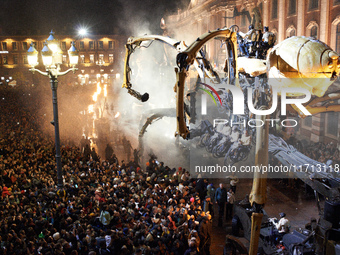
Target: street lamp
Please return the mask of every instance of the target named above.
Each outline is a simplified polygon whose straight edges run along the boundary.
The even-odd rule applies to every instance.
[[[53,29],[50,34],[41,51],[43,63],[45,67],[46,71],[44,72],[37,69],[35,67],[38,63],[38,52],[32,43],[27,53],[28,58],[28,62],[31,67],[30,71],[34,74],[35,71],[41,74],[50,78],[50,83],[52,91],[53,113],[55,119],[51,123],[55,128],[55,142],[56,154],[57,176],[57,185],[58,189],[62,189],[63,187],[62,169],[61,164],[60,141],[59,131],[58,112],[57,94],[58,80],[58,76],[62,76],[72,71],[74,73],[78,69],[74,66],[78,64],[78,52],[75,47],[74,42],[71,43],[71,47],[68,51],[69,59],[69,63],[71,68],[63,72],[60,69],[60,65],[62,62],[62,52],[59,46],[59,42],[54,38],[54,34]]]

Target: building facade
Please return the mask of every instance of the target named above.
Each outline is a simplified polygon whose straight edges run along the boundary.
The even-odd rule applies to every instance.
[[[275,32],[278,43],[291,36],[306,36],[316,38],[330,46],[336,52],[340,53],[340,0],[192,0],[186,10],[178,10],[176,14],[166,17],[165,20],[169,34],[177,39],[186,41],[188,45],[195,40],[199,35],[218,28],[229,27],[236,24],[242,32],[246,32],[250,24],[254,8],[260,10],[263,26],[268,26],[270,31]],[[300,121],[299,127],[296,131],[300,138],[304,138],[314,142],[335,142],[339,145],[339,130],[340,122],[339,113],[330,112],[313,115]],[[218,40],[207,43],[206,50],[209,58],[220,71],[223,67],[226,53]],[[340,86],[336,84],[332,85],[333,90],[339,90]]]
[[[125,42],[125,37],[118,35],[93,35],[75,40],[73,37],[64,35],[54,37],[60,41],[60,48],[63,52],[61,70],[65,70],[69,68],[68,63],[68,50],[71,46],[71,42],[75,41],[76,48],[79,52],[79,58],[78,71],[75,77],[70,81],[81,85],[90,84],[96,81],[99,75],[102,79],[106,79],[106,83],[110,84],[113,79],[119,78],[119,65],[117,60],[121,58],[122,49]],[[40,53],[41,51],[48,36],[2,36],[0,38],[0,80],[1,84],[14,82],[25,83],[29,83],[33,82],[29,70],[30,67],[27,60],[27,52],[32,42]],[[44,69],[41,56],[39,53],[38,59],[39,64],[38,69],[42,70]],[[24,80],[19,81],[19,77],[24,77]]]

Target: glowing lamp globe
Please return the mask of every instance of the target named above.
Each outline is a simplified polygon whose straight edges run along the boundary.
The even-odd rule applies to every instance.
[[[33,67],[37,65],[38,63],[38,53],[36,49],[35,48],[33,43],[31,43],[30,47],[27,52],[27,56],[28,64]]]
[[[44,46],[41,52],[42,54],[43,63],[47,68],[47,66],[51,66],[53,62],[53,53],[47,45],[46,41],[44,44]]]
[[[71,45],[70,49],[68,50],[70,65],[72,65],[73,66],[78,64],[78,60],[79,56],[78,51],[75,46],[74,42],[72,42]]]

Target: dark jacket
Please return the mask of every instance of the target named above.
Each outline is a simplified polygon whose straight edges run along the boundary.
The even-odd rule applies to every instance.
[[[222,190],[219,186],[216,190],[215,195],[215,201],[217,201],[219,203],[224,202],[224,204],[227,200],[227,192],[225,188],[222,188]]]

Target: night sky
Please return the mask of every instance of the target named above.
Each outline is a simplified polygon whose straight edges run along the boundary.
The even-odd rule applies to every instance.
[[[8,35],[47,34],[53,28],[57,34],[76,34],[79,27],[86,27],[92,34],[111,34],[115,32],[128,34],[132,32],[134,25],[146,24],[152,33],[160,33],[159,27],[160,19],[167,13],[173,13],[179,8],[185,8],[190,0],[53,0],[1,0],[0,19],[1,35]]]

